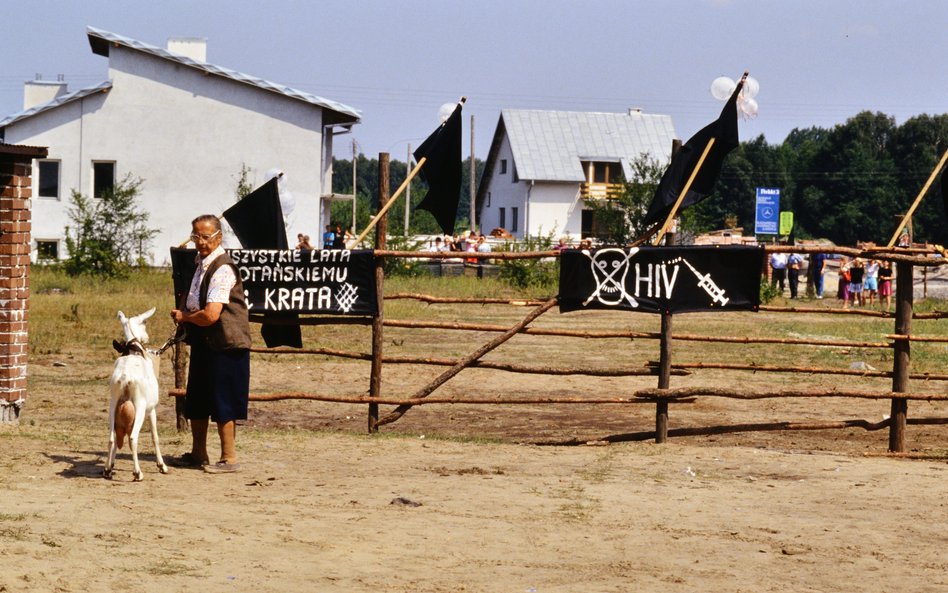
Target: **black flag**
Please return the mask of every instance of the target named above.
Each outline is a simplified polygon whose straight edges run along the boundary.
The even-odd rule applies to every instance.
[[[244,249],[287,249],[288,247],[276,176],[239,201],[223,213],[223,218],[227,220]]]
[[[462,104],[459,103],[448,119],[425,140],[414,153],[415,160],[420,161],[423,157],[427,159],[420,172],[428,187],[427,195],[416,208],[426,210],[432,214],[445,234],[453,234],[460,196],[461,176],[461,120]]]
[[[663,222],[673,207],[711,138],[716,140],[702,165],[681,204],[679,211],[702,200],[710,194],[719,175],[726,155],[739,144],[737,117],[737,100],[743,84],[743,80],[738,84],[723,109],[718,119],[700,130],[685,143],[674,157],[662,177],[646,215],[644,223],[646,227]]]
[[[278,179],[275,177],[253,191],[223,213],[223,217],[227,220],[244,249],[271,249],[284,250],[289,249],[278,188]],[[302,348],[301,331],[299,325],[277,325],[264,322],[261,328],[261,334],[268,347],[288,346]],[[266,317],[276,316],[297,319],[297,314],[271,314]]]

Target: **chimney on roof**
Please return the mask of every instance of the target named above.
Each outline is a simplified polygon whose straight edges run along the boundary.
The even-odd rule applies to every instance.
[[[64,76],[60,74],[57,81],[43,81],[41,75],[37,74],[35,80],[24,82],[24,92],[23,109],[26,110],[31,108],[51,101],[67,92],[67,84],[64,80]]]
[[[178,38],[169,38],[167,45],[168,51],[183,55],[197,61],[206,62],[206,50],[207,42],[206,38],[190,38],[180,37]]]
[[[638,107],[630,107],[628,110],[628,115],[641,114],[642,112],[642,108]]]

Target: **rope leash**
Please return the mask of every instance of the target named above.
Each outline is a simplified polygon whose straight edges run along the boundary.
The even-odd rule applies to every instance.
[[[160,357],[167,349],[185,339],[185,331],[179,331],[181,329],[176,323],[171,335],[159,349],[152,351],[153,354]]]

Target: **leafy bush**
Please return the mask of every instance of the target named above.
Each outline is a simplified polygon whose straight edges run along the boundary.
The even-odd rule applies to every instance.
[[[557,288],[559,280],[559,258],[546,259],[531,258],[529,259],[519,259],[501,260],[499,272],[500,279],[517,288]],[[553,249],[553,233],[536,237],[531,237],[515,243],[506,243],[498,252],[524,252],[549,251]]]
[[[760,300],[761,304],[767,304],[777,297],[782,295],[782,291],[778,287],[773,285],[765,277],[761,279],[760,288]]]
[[[68,226],[66,240],[69,257],[64,263],[64,270],[71,276],[86,274],[110,278],[127,276],[133,265],[142,266],[146,264],[145,255],[152,239],[159,231],[147,227],[148,214],[138,209],[136,203],[143,180],[128,175],[111,189],[106,191],[98,198],[91,198],[73,190],[71,198],[72,205],[68,212],[75,233],[70,235]]]

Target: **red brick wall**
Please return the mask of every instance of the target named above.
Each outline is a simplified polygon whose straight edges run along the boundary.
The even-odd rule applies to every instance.
[[[0,154],[0,422],[16,421],[21,406],[26,397],[29,302],[30,240],[31,232],[31,159],[29,155]]]

